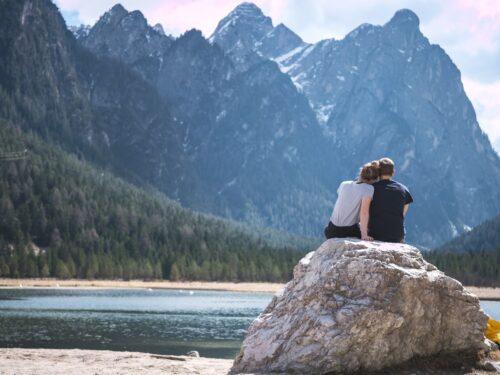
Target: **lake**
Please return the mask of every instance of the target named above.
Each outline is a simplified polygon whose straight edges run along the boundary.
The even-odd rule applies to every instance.
[[[0,347],[100,349],[147,352],[161,354],[184,354],[191,350],[198,350],[201,356],[219,358],[235,358],[249,323],[268,305],[272,295],[234,292],[145,289],[77,289],[69,288],[47,289],[16,288],[12,289],[0,289]],[[500,302],[481,301],[483,309],[494,318],[500,319]]]

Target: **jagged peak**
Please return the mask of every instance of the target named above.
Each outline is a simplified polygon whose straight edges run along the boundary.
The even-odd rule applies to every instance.
[[[409,9],[399,9],[387,24],[387,25],[399,27],[413,28],[418,29],[420,23],[419,18],[416,13]]]
[[[138,10],[135,10],[131,12],[128,15],[128,16],[140,19],[146,19],[142,12]]]
[[[352,39],[357,37],[360,33],[363,34],[368,32],[376,27],[378,27],[368,23],[364,23],[359,26],[346,35],[345,39]]]
[[[212,41],[216,35],[224,34],[228,31],[230,27],[239,24],[252,25],[250,26],[260,27],[264,26],[266,32],[274,27],[273,26],[271,18],[265,15],[259,7],[250,2],[243,2],[235,8],[225,17],[219,22],[214,32],[208,40]]]
[[[297,34],[285,25],[282,22],[275,27],[274,28],[271,32],[272,33],[278,34],[279,33],[284,33],[292,35],[302,40],[298,34]]]
[[[115,4],[107,13],[109,13],[114,16],[115,15],[123,15],[121,16],[128,14],[128,11],[119,3]]]
[[[159,23],[157,23],[157,24],[153,26],[153,29],[160,34],[164,36],[166,36],[165,32],[164,31],[163,26]]]
[[[228,14],[235,14],[252,15],[263,16],[264,15],[262,11],[258,6],[251,2],[243,2],[240,4],[231,12]]]
[[[187,31],[177,38],[177,41],[187,40],[188,41],[206,41],[206,40],[203,36],[202,32],[199,30],[194,28]]]
[[[127,10],[119,3],[117,3],[109,10],[102,15],[99,19],[96,24],[101,24],[116,23],[120,21],[121,19],[129,14]]]

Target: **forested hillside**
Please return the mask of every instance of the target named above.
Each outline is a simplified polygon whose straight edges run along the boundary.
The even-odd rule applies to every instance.
[[[264,233],[251,233],[232,223],[193,212],[182,208],[153,189],[140,189],[113,176],[105,170],[98,170],[55,146],[46,144],[33,134],[28,135],[4,122],[0,122],[0,149],[2,153],[27,149],[26,159],[0,162],[0,277],[42,277],[53,276],[63,278],[154,278],[204,280],[284,281],[289,278],[294,265],[307,249],[288,248],[272,245],[284,239],[270,232],[275,238],[265,241],[257,238]],[[307,241],[295,242],[290,236],[290,245],[298,244],[303,247]]]
[[[479,225],[469,232],[457,237],[434,250],[424,254],[427,260],[431,262],[448,274],[469,285],[500,286],[500,215]]]
[[[465,285],[470,285],[494,287],[500,287],[500,272],[499,268],[500,262],[500,246],[493,250],[471,250],[463,252],[453,252],[434,250],[423,254],[426,260],[433,264],[450,276],[460,281]]]

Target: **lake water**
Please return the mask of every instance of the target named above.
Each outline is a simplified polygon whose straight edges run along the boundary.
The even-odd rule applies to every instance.
[[[128,289],[20,289],[0,289],[0,347],[53,348],[72,348],[138,351],[162,354],[184,354],[190,350],[198,350],[204,357],[232,358],[236,355],[247,328],[251,322],[268,304],[273,295],[211,291],[199,291]],[[481,301],[483,309],[494,318],[500,319],[500,302]]]

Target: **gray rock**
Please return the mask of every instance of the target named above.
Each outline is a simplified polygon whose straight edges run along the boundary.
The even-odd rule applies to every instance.
[[[191,351],[190,351],[186,353],[186,356],[194,357],[199,358],[200,356],[199,352],[197,351],[193,351],[195,350]]]
[[[482,366],[484,370],[492,372],[500,372],[500,364],[499,362],[487,361]]]
[[[487,351],[488,352],[492,351],[499,350],[499,345],[492,341],[486,338],[485,337],[483,344],[483,350]]]
[[[306,255],[294,269],[294,277],[281,292],[277,293],[265,311],[252,323],[232,368],[233,372],[292,372],[316,374],[339,371],[377,370],[399,364],[414,358],[446,353],[478,352],[483,344],[487,316],[481,311],[478,298],[465,290],[459,282],[447,276],[422,258],[418,249],[408,245],[345,239],[334,239],[324,242],[317,250]]]

